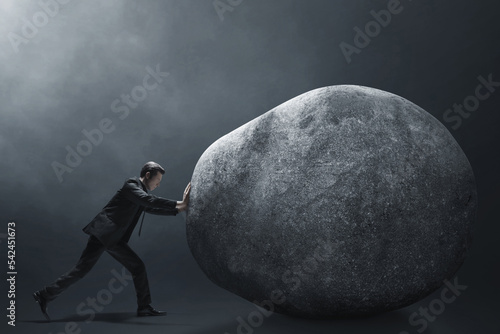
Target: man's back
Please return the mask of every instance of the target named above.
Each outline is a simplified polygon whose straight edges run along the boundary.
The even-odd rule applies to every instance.
[[[178,211],[175,207],[177,202],[152,195],[148,193],[146,187],[138,177],[128,179],[107,204],[83,230],[86,233],[94,236],[107,246],[112,245],[121,240],[128,242],[132,232],[141,214],[145,210],[151,213],[169,215],[176,215]]]

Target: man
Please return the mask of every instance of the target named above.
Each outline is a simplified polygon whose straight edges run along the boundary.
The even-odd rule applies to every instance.
[[[148,193],[158,187],[165,171],[160,165],[154,162],[148,162],[143,167],[140,174],[140,178],[135,177],[127,180],[122,187],[95,218],[82,230],[89,235],[88,243],[76,265],[69,271],[61,276],[51,284],[33,294],[34,298],[39,305],[44,316],[50,321],[47,311],[47,303],[53,300],[71,285],[86,275],[95,264],[104,251],[108,253],[125,267],[132,275],[138,303],[137,316],[153,316],[166,315],[165,311],[158,311],[151,306],[151,299],[146,270],[143,262],[133,250],[128,246],[128,242],[140,216],[143,211],[154,214],[163,215],[174,215],[187,209],[191,186],[189,182],[184,192],[182,201],[175,201],[155,196]]]

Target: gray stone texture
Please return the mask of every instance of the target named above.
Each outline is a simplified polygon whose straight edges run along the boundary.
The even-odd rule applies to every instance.
[[[309,318],[322,318],[369,315],[400,308],[418,301],[443,285],[443,280],[452,278],[463,262],[471,241],[471,229],[476,215],[477,197],[474,176],[467,158],[448,130],[430,114],[402,97],[372,88],[344,85],[316,89],[288,101],[220,138],[203,153],[193,172],[191,200],[187,214],[187,240],[193,255],[204,273],[216,284],[252,302],[273,301],[266,307],[280,313]]]

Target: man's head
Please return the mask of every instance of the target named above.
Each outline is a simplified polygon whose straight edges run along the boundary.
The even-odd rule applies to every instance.
[[[162,175],[165,174],[165,170],[157,163],[150,161],[143,166],[141,170],[140,177],[141,181],[145,184],[148,190],[151,191],[158,187],[162,179]]]

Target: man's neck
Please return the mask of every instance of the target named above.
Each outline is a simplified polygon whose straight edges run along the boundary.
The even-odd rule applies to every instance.
[[[143,184],[147,191],[149,191],[149,189],[147,185],[144,180],[144,177],[141,177],[139,178],[142,184]]]

